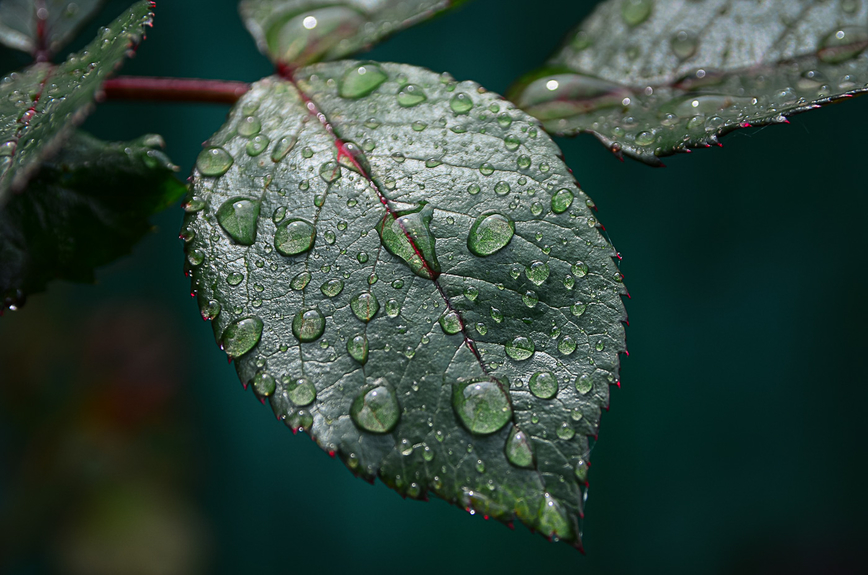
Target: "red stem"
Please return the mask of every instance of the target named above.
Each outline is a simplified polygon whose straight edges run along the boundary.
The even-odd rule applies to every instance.
[[[135,100],[214,103],[233,104],[250,89],[248,83],[233,81],[175,78],[121,76],[106,81],[102,87],[107,100]]]

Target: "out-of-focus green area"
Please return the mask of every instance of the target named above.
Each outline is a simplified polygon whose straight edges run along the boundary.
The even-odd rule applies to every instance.
[[[630,292],[629,358],[623,358],[622,389],[615,389],[593,456],[585,529],[586,556],[517,528],[514,532],[438,501],[406,502],[383,485],[360,482],[303,435],[294,436],[240,384],[199,315],[182,272],[179,206],[156,218],[158,229],[128,257],[99,271],[97,286],[55,284],[0,320],[0,572],[14,574],[215,574],[344,571],[371,573],[859,573],[865,566],[868,453],[864,443],[863,415],[868,405],[867,355],[868,197],[864,166],[868,97],[796,117],[790,126],[743,131],[723,139],[725,147],[667,159],[665,170],[617,160],[590,136],[560,141],[567,162],[599,208],[599,215],[619,251]],[[517,76],[539,65],[593,5],[565,0],[477,0],[453,13],[405,32],[373,50],[367,57],[420,65],[503,92]],[[159,1],[155,27],[123,73],[254,80],[271,72],[238,19],[233,0]],[[102,138],[129,139],[150,131],[165,135],[168,154],[188,172],[203,141],[223,123],[226,106],[108,103],[100,105],[84,127]],[[72,50],[123,9],[125,3],[112,1]],[[23,64],[23,58],[3,50],[5,71]]]

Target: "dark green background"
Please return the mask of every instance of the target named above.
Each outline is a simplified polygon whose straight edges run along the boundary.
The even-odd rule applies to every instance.
[[[128,257],[99,271],[97,286],[54,284],[20,311],[0,319],[0,342],[8,342],[40,311],[74,324],[108,301],[138,305],[170,315],[185,363],[179,409],[194,430],[188,459],[193,467],[186,491],[204,519],[206,573],[528,573],[856,573],[865,567],[868,453],[865,430],[868,395],[866,274],[866,146],[868,97],[793,118],[791,126],[748,130],[725,137],[723,147],[667,159],[662,170],[616,159],[590,136],[558,141],[579,182],[599,206],[599,216],[623,256],[622,269],[633,300],[627,300],[629,357],[623,359],[622,388],[615,389],[592,457],[591,486],[584,527],[587,556],[518,528],[514,532],[438,501],[407,502],[378,482],[373,487],[355,478],[305,436],[294,436],[241,386],[189,296],[178,232],[183,211],[177,207],[155,219],[159,229]],[[371,59],[410,63],[474,80],[501,94],[516,77],[540,64],[594,4],[571,0],[476,0],[458,11],[400,34],[369,53]],[[161,0],[155,27],[123,73],[253,80],[272,72],[241,24],[232,0]],[[203,141],[219,127],[229,109],[221,106],[105,103],[84,126],[100,137],[125,140],[149,131],[164,134],[169,155],[188,173]],[[16,434],[0,435],[0,485],[14,473]],[[14,566],[14,574],[52,572],[51,561],[38,551]],[[98,20],[104,23],[121,11],[124,2],[112,2]],[[3,377],[11,366],[0,366],[2,386],[22,384]],[[50,552],[49,528],[42,544]]]

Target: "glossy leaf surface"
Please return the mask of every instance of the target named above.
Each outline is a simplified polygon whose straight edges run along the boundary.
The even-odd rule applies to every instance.
[[[145,27],[150,26],[153,15],[150,10],[151,2],[143,1],[134,5],[108,27],[102,29],[98,37],[83,50],[70,56],[62,63],[56,66],[45,63],[34,65],[20,72],[10,74],[0,82],[0,207],[6,202],[11,190],[19,191],[26,183],[27,179],[45,157],[56,150],[63,140],[88,113],[103,82],[121,63],[130,49],[136,46],[143,36]]]
[[[511,100],[541,120],[549,132],[566,136],[589,131],[616,153],[621,152],[652,165],[660,165],[658,157],[718,143],[719,136],[742,127],[787,122],[785,117],[862,93],[868,85],[868,4],[863,0],[611,0],[603,4],[567,38],[562,48],[550,59],[545,68],[526,76],[511,91]]]
[[[275,414],[291,428],[307,430],[324,450],[335,453],[360,477],[381,479],[404,496],[425,499],[429,492],[472,511],[507,522],[516,517],[544,534],[579,545],[590,436],[597,435],[601,409],[608,405],[609,386],[618,380],[619,353],[624,351],[624,289],[610,243],[601,236],[591,200],[581,191],[559,156],[560,151],[532,118],[476,84],[410,66],[345,61],[300,69],[293,83],[272,77],[253,85],[198,157],[183,233],[190,270],[203,317],[213,320],[215,337],[234,360],[241,381],[270,402]]]
[[[73,38],[78,29],[88,21],[103,4],[103,0],[3,0],[0,4],[0,42],[10,47],[32,53],[42,49],[54,54]]]
[[[274,61],[294,68],[319,61],[342,58],[366,48],[392,34],[466,1],[461,0],[315,0],[242,0],[240,4],[241,15],[248,29],[254,37],[261,51]]]
[[[95,267],[106,264],[129,252],[132,246],[150,229],[147,218],[178,200],[186,189],[174,176],[176,168],[160,150],[162,143],[160,136],[150,135],[129,142],[105,142],[78,131],[51,161],[45,162],[30,183],[25,194],[15,195],[0,212],[0,297],[4,307],[19,307],[28,295],[44,290],[47,282],[56,279],[92,283]]]

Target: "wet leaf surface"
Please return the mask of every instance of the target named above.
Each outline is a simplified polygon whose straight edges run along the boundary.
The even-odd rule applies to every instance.
[[[19,191],[25,186],[27,179],[45,157],[53,153],[78,123],[82,121],[92,106],[94,98],[104,82],[142,38],[146,27],[150,26],[153,15],[150,11],[151,2],[143,1],[137,3],[107,27],[82,51],[72,54],[62,63],[56,66],[45,63],[36,64],[24,70],[10,74],[0,82],[0,207],[6,202],[12,190]]]
[[[75,33],[99,10],[105,0],[44,0],[40,2],[35,0],[4,0],[0,5],[0,42],[10,47],[32,53],[40,49],[55,53],[74,37]],[[40,35],[44,44],[40,47]]]
[[[254,37],[261,51],[274,61],[294,68],[320,61],[338,59],[367,48],[390,35],[467,1],[462,0],[294,0],[241,0],[240,12],[248,29]]]
[[[519,81],[510,92],[512,101],[542,121],[549,132],[560,135],[592,132],[606,147],[653,165],[660,165],[659,157],[719,143],[717,138],[738,128],[786,122],[786,117],[864,92],[868,84],[868,3],[863,0],[704,0],[611,0],[600,5],[592,15],[568,36],[563,46],[542,68]]]
[[[532,118],[477,85],[411,66],[347,61],[301,69],[292,83],[275,77],[254,84],[199,156],[183,231],[190,270],[203,317],[212,319],[216,339],[234,360],[239,374],[290,428],[307,430],[325,450],[337,454],[355,474],[370,480],[377,477],[406,497],[426,498],[429,492],[477,513],[510,522],[515,516],[543,534],[579,544],[590,436],[597,435],[601,409],[608,405],[609,386],[618,380],[619,353],[624,351],[624,289],[610,243],[601,236],[591,200],[579,189],[554,144]],[[374,88],[358,78],[376,78]]]
[[[128,253],[132,247],[150,228],[148,218],[177,200],[184,194],[185,186],[174,176],[176,169],[161,150],[162,142],[160,136],[150,135],[128,142],[105,142],[77,131],[56,157],[42,165],[38,173],[31,181],[25,194],[15,195],[0,212],[0,297],[3,301],[0,309],[20,306],[28,295],[44,290],[48,281],[55,279],[92,283],[95,267],[108,263]]]

